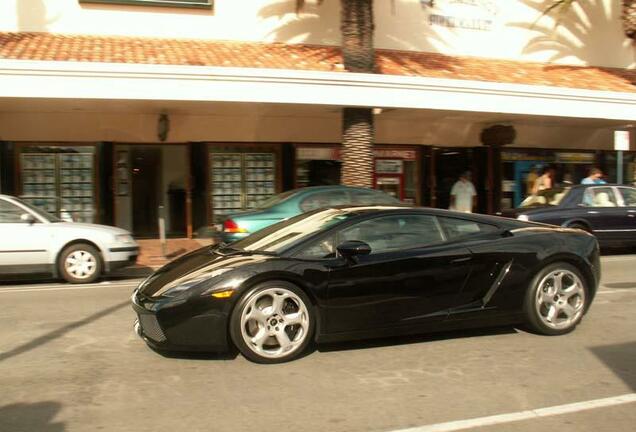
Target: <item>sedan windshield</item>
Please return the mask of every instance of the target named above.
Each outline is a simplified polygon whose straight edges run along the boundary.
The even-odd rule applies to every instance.
[[[22,205],[30,209],[34,213],[45,220],[50,223],[62,222],[62,220],[51,214],[27,202],[20,199],[14,197],[13,199],[18,202]]]
[[[524,201],[522,201],[519,207],[522,208],[534,207],[551,206],[557,206],[569,192],[571,188],[553,188],[540,191],[536,194],[528,196]]]
[[[358,214],[359,213],[340,209],[328,209],[324,210],[302,214],[280,222],[257,232],[244,239],[231,244],[227,247],[231,249],[247,251],[258,251],[272,253],[279,253],[315,233]]]

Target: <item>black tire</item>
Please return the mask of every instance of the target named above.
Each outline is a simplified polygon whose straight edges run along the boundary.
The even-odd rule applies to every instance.
[[[103,264],[100,252],[92,245],[84,243],[78,243],[67,247],[63,250],[59,256],[58,263],[58,270],[61,277],[68,282],[76,284],[81,283],[91,283],[98,279],[102,274],[103,270]],[[86,257],[89,263],[91,262],[88,257],[90,256],[93,261],[91,265],[87,264],[87,268],[92,269],[87,272],[85,276],[82,276],[80,271],[73,272],[71,268],[68,267],[67,262],[72,254],[79,254]]]
[[[303,291],[295,285],[284,281],[270,281],[256,285],[242,295],[235,306],[230,318],[229,328],[230,336],[234,344],[244,357],[256,363],[269,364],[281,363],[293,360],[303,354],[312,341],[316,325],[315,311],[310,299]],[[293,337],[288,338],[294,346],[290,352],[277,355],[265,355],[259,352],[258,347],[251,347],[245,339],[251,336],[249,327],[257,324],[258,331],[270,331],[265,328],[278,318],[288,316],[283,314],[279,316],[274,310],[272,298],[272,305],[258,311],[267,311],[266,315],[273,313],[264,320],[268,323],[255,323],[256,320],[245,321],[245,327],[242,326],[242,319],[258,301],[265,300],[274,290],[278,293],[292,293],[292,297],[283,301],[286,306],[293,308],[298,306],[298,311],[306,312],[301,314],[307,321],[303,324],[298,324],[297,328],[286,323],[280,326],[287,336],[291,333]],[[302,339],[298,338],[297,343],[292,340],[299,335],[298,329],[302,329]],[[265,336],[267,341],[271,340],[278,341],[278,336]],[[304,309],[297,303],[299,301],[303,303]],[[274,333],[274,326],[270,330]],[[283,350],[282,343],[279,350]]]
[[[571,332],[578,325],[587,309],[590,297],[586,280],[577,268],[567,263],[558,262],[546,266],[535,275],[526,291],[523,309],[527,326],[531,332],[546,335],[559,335]],[[562,306],[576,304],[573,309],[577,311],[572,318],[566,321],[564,309],[559,309],[556,299],[556,291],[554,299],[556,313],[555,320],[552,324],[548,323],[549,308],[546,304],[539,301],[539,296],[551,297],[550,290],[554,288],[550,283],[550,276],[564,274],[567,281],[577,282],[570,286],[580,285],[580,293],[575,295],[565,301]],[[562,327],[558,326],[559,317],[563,318]],[[546,316],[543,316],[542,310],[546,312]]]

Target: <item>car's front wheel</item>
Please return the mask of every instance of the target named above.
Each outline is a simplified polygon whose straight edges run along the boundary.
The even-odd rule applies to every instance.
[[[231,315],[230,330],[231,338],[238,349],[247,359],[260,363],[279,363],[289,361],[301,355],[311,341],[315,326],[315,316],[311,302],[305,293],[298,287],[290,283],[282,281],[271,281],[258,285],[251,289],[242,296]]]
[[[589,296],[585,279],[577,268],[567,263],[555,263],[546,267],[535,276],[527,291],[524,306],[527,323],[531,330],[541,334],[550,335],[559,335],[572,331],[580,321],[586,309]]]
[[[102,272],[102,263],[99,252],[95,247],[88,244],[73,244],[64,249],[60,255],[58,263],[60,275],[67,281],[71,283],[90,283],[99,278]]]

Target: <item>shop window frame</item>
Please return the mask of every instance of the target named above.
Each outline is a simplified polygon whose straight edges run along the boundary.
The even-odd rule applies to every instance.
[[[178,7],[179,8],[209,9],[213,9],[214,4],[214,0],[78,0],[80,4],[104,4],[117,5],[140,6]]]

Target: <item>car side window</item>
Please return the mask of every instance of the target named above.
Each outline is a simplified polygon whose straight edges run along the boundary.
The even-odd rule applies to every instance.
[[[338,236],[338,243],[350,240],[356,240],[366,242],[371,248],[371,254],[408,249],[443,242],[445,238],[437,220],[434,216],[426,215],[390,215],[364,221],[342,230]]]
[[[300,204],[300,207],[303,212],[307,212],[318,208],[336,206],[350,203],[346,193],[343,191],[325,191],[323,192],[317,192],[310,195],[303,199]]]
[[[459,218],[439,217],[439,220],[449,240],[453,240],[464,237],[480,234],[497,231],[498,228],[496,226]]]
[[[636,188],[632,188],[620,187],[619,190],[622,196],[623,200],[625,206],[630,207],[636,207]]]
[[[13,204],[4,200],[0,200],[0,223],[20,223],[22,214],[26,213],[24,210]]]
[[[617,205],[616,197],[615,197],[613,189],[610,187],[594,187],[586,189],[583,198],[582,205],[588,207],[616,207]]]
[[[317,240],[311,242],[296,255],[297,258],[306,259],[325,259],[334,258],[336,255],[335,240],[335,236],[328,236],[327,238],[323,237]]]

